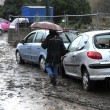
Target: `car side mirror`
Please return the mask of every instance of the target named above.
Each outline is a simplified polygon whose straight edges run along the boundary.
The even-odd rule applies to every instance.
[[[20,41],[20,43],[24,44],[25,42],[24,38],[23,40]]]

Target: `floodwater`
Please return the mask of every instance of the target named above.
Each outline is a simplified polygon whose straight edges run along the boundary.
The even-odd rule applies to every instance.
[[[41,71],[38,66],[29,63],[21,65],[16,64],[15,53],[15,48],[11,46],[11,45],[7,43],[7,33],[6,33],[1,36],[0,37],[0,110],[109,110],[110,108],[110,103],[109,98],[110,100],[110,95],[109,90],[105,91],[101,89],[102,90],[98,90],[91,92],[87,92],[83,90],[81,83],[81,81],[70,78],[64,79],[59,76],[58,79],[58,85],[55,87],[50,84],[48,78],[47,74]]]

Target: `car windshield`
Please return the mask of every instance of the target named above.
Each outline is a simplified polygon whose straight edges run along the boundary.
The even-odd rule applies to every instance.
[[[0,23],[2,23],[9,22],[7,20],[0,18]]]
[[[99,35],[95,36],[95,41],[94,39],[95,43],[94,41],[96,47],[100,49],[110,49],[110,34],[101,34],[103,35]]]
[[[72,32],[62,32],[64,33],[60,33],[60,37],[62,38],[64,43],[69,43],[73,41],[77,36],[77,34]]]
[[[77,37],[77,34],[75,33],[69,32],[64,33],[66,34],[71,42]]]

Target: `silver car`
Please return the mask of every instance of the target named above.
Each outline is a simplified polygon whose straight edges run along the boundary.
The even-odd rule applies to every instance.
[[[110,78],[110,30],[98,30],[100,31],[96,31],[86,32],[78,35],[80,36],[78,37],[69,45],[68,50],[69,52],[63,57],[62,66],[63,64],[63,69],[64,71],[62,73],[63,76],[67,76],[68,75],[73,77],[82,79],[82,82],[84,89],[88,91],[89,90],[93,89],[93,88],[95,84],[94,82],[100,80],[105,80]]]
[[[47,51],[48,50],[43,49],[41,46],[42,40],[44,40],[49,33],[49,31],[48,30],[44,30],[40,29],[41,30],[36,30],[31,32],[22,40],[18,44],[16,48],[16,53],[15,51],[16,56],[16,60],[18,64],[24,63],[26,62],[30,62],[40,65],[41,70],[44,71],[45,71],[45,62]],[[60,32],[60,34],[59,32],[60,36],[63,40],[65,47],[69,47],[68,46],[72,40],[74,40],[77,36],[77,34],[73,32]]]

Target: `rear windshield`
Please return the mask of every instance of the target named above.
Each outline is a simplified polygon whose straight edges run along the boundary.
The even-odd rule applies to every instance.
[[[71,42],[72,42],[77,36],[78,38],[77,33],[69,32],[64,33],[66,34]]]
[[[65,33],[61,33],[59,34],[61,38],[62,38],[64,43],[69,43],[73,41],[77,36],[77,34],[76,33],[68,32],[63,32]]]
[[[95,38],[94,42],[96,47],[100,49],[110,49],[110,34],[102,34],[104,35],[99,35],[95,36]]]

